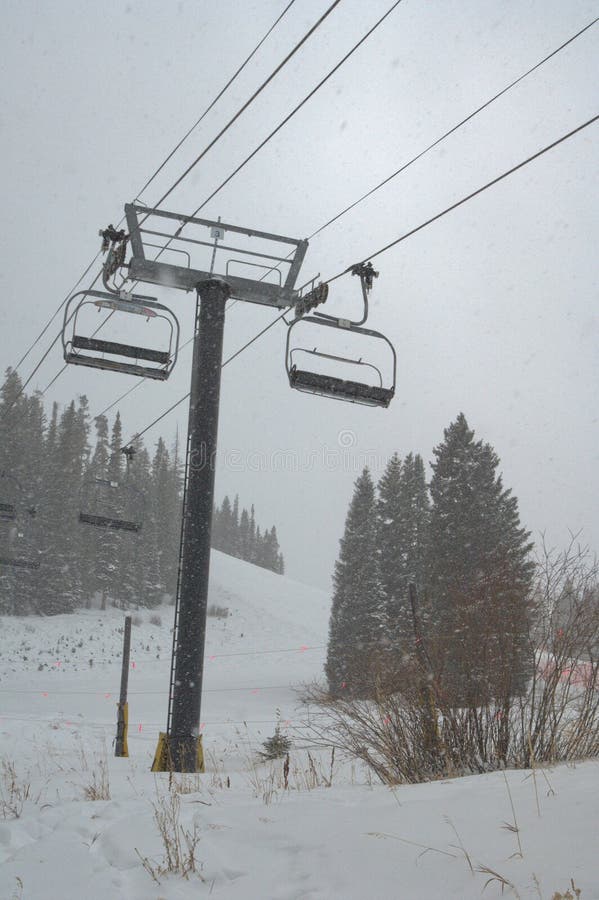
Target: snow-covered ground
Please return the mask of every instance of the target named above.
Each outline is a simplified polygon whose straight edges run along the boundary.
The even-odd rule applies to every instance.
[[[11,800],[11,764],[16,769],[18,818],[0,815],[0,900],[189,900],[203,896],[249,900],[427,900],[511,896],[552,900],[556,891],[565,893],[573,879],[582,900],[599,900],[599,765],[594,761],[535,772],[509,772],[389,789],[373,781],[361,766],[335,759],[330,787],[330,757],[323,752],[308,754],[301,740],[306,713],[297,696],[302,684],[322,675],[330,600],[326,593],[214,552],[210,603],[230,610],[227,618],[209,618],[202,720],[207,773],[183,778],[180,821],[189,832],[196,825],[199,875],[151,877],[141,862],[144,856],[156,867],[164,857],[153,809],[168,795],[168,776],[149,772],[159,730],[165,726],[171,642],[172,607],[135,613],[129,686],[129,759],[114,759],[115,705],[119,690],[123,613],[113,609],[45,619],[0,619],[0,783],[5,803]],[[256,752],[278,722],[294,740],[288,791],[282,788],[282,764],[256,764]],[[110,800],[86,800],[86,789],[99,788],[108,781]],[[31,787],[22,807],[18,794],[26,783]]]

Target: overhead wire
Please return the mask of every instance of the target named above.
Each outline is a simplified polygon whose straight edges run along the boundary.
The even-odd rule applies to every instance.
[[[403,0],[396,0],[389,8],[377,21],[352,47],[342,58],[294,108],[219,186],[191,214],[189,218],[196,216],[251,160],[293,117],[361,46],[388,17]],[[174,239],[180,235],[187,222],[184,220],[175,233],[160,250],[154,259],[157,260],[170,245]],[[284,316],[280,316],[246,345],[240,349],[234,358]],[[127,396],[143,383],[144,379],[127,391],[123,396]],[[190,395],[188,394],[174,405],[176,406]],[[104,412],[116,405],[118,400],[107,408]],[[227,360],[224,367],[231,360]],[[159,202],[165,199],[166,195]]]
[[[307,238],[310,240],[376,192],[420,159],[480,113],[556,55],[592,27],[599,21],[599,17],[597,17],[569,38],[534,65],[477,108],[403,165],[322,225]]]
[[[238,77],[262,45],[292,6],[295,0],[291,0],[266,33],[197,120],[175,147],[159,165],[137,194],[136,198],[143,194],[173,156]],[[101,255],[99,250],[92,260],[82,273],[69,292],[61,302],[44,327],[13,369],[17,371],[30,353],[45,334],[56,317],[64,307],[75,290],[87,275]],[[299,47],[341,0],[337,0],[333,5],[290,54],[289,59],[296,52]],[[48,357],[46,352],[42,359],[20,391],[19,396],[24,392],[25,388],[31,381],[42,363]],[[42,394],[53,384],[66,368],[66,365],[52,380]],[[100,276],[99,272],[87,290],[92,290]],[[124,221],[124,215],[118,223],[117,230]],[[55,345],[61,334],[52,343],[50,350]],[[278,67],[278,71],[286,61]]]
[[[179,399],[141,431],[135,434],[123,445],[123,449],[131,445],[133,441],[137,440],[162,420],[190,396],[190,391]],[[262,336],[287,314],[287,310],[284,311],[234,353],[221,365],[221,369],[227,365]]]
[[[498,176],[425,221],[382,247],[363,257],[363,261],[371,260],[407,239],[490,188],[509,176],[577,134],[594,123],[599,119],[599,115],[595,115],[590,119],[575,128]],[[325,284],[330,284],[349,272],[353,266],[351,266],[326,280]]]
[[[373,259],[410,237],[486,190],[575,135],[599,119],[599,114],[561,137],[510,169],[427,220],[378,250],[363,257],[363,262]],[[161,421],[180,404],[189,397],[189,392],[173,404],[140,432],[135,435],[131,440],[140,437]],[[223,367],[242,352],[286,315],[287,309],[224,363]],[[354,264],[328,279],[323,283],[330,284],[350,271]]]
[[[294,108],[218,187],[196,209],[191,215],[192,218],[205,207],[257,154],[326,83],[380,26],[403,0],[396,0],[389,8],[377,21],[352,47],[341,59]],[[177,231],[177,235],[181,232],[186,223],[183,223]],[[167,248],[171,241],[166,244]]]
[[[474,110],[412,158],[392,173],[320,226],[308,236],[307,241],[312,239],[341,218],[394,179],[466,124],[534,72],[596,24],[599,20],[598,16],[566,40],[535,64]],[[99,414],[103,415],[147,380],[143,378]],[[191,216],[195,216],[208,201],[204,202]],[[258,147],[251,156],[247,158],[246,162],[257,152]],[[168,245],[161,249],[167,249]],[[275,265],[273,269],[279,268]]]
[[[147,189],[175,154],[200,124],[245,68],[289,10],[294,4],[295,0],[290,1],[258,43],[207,107],[196,121],[176,145],[137,194],[136,199],[138,199]]]
[[[156,203],[153,208],[158,208],[164,201],[181,183],[212,148],[225,134],[265,89],[323,23],[339,4],[342,0],[335,0],[292,49],[218,133],[175,181]]]

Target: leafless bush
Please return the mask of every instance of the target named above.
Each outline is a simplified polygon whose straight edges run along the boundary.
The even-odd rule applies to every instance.
[[[84,798],[89,801],[110,800],[110,789],[107,757],[105,755],[97,760],[97,763],[92,770],[90,780],[83,788]]]
[[[132,625],[137,627],[143,624],[143,620],[144,621],[142,616],[138,614],[135,614],[131,617],[132,621]]]
[[[335,748],[331,750],[330,760],[326,766],[308,751],[303,758],[298,753],[292,758],[289,753],[280,761],[270,760],[268,765],[258,763],[254,755],[248,756],[248,780],[256,797],[262,799],[265,805],[270,805],[286,791],[309,791],[324,787],[331,788],[335,772]]]
[[[229,614],[229,608],[221,606],[214,604],[210,604],[207,609],[207,615],[211,617],[222,618],[228,618]]]
[[[306,700],[319,706],[326,715],[313,719],[309,727],[312,739],[321,746],[334,746],[366,762],[385,784],[416,782],[442,777],[488,771],[506,767],[525,767],[597,756],[599,752],[599,570],[586,551],[571,545],[564,553],[545,552],[539,563],[527,629],[518,633],[518,660],[525,660],[526,677],[519,688],[508,664],[514,649],[505,643],[505,654],[493,665],[493,694],[483,680],[472,679],[458,704],[445,688],[440,657],[433,643],[406,656],[393,672],[378,672],[369,700],[332,697],[316,685],[307,691]],[[484,635],[478,634],[473,656],[479,665],[484,649]],[[492,643],[496,653],[503,654],[501,639]]]
[[[200,835],[196,824],[189,832],[180,823],[181,803],[180,796],[176,791],[170,791],[157,795],[157,801],[153,803],[154,817],[163,845],[163,859],[159,862],[154,862],[143,856],[135,849],[146,870],[151,876],[155,882],[160,883],[159,877],[169,873],[177,874],[187,879],[192,874],[197,874],[202,878],[198,870],[198,861],[195,856],[200,839]]]
[[[150,624],[151,624],[158,627],[162,625],[162,620],[160,615],[156,613],[150,615],[149,620]]]
[[[576,887],[574,880],[570,879],[570,886],[564,893],[556,891],[552,896],[551,900],[579,900],[582,894],[581,888]]]
[[[5,756],[0,763],[0,813],[4,819],[13,818],[20,818],[26,801],[31,798],[31,788],[30,783],[18,775],[14,761]]]

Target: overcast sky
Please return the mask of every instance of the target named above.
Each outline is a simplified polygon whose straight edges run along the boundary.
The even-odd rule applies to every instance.
[[[522,522],[560,547],[572,531],[599,550],[599,328],[597,286],[599,125],[594,125],[378,259],[369,326],[385,332],[398,349],[398,392],[389,410],[370,409],[308,396],[289,390],[284,371],[285,327],[278,325],[223,371],[217,496],[239,493],[241,504],[255,503],[260,524],[276,523],[290,576],[328,587],[354,479],[366,461],[378,478],[392,452],[420,452],[428,463],[444,429],[460,411],[499,455],[505,482],[519,498]],[[285,0],[198,2],[4,2],[0,63],[3,213],[0,315],[2,370],[16,362],[99,249],[98,229],[118,220],[124,208],[286,6]],[[598,15],[599,3],[579,0],[406,0],[310,102],[205,209],[201,215],[301,238],[312,232]],[[299,283],[319,273],[326,279],[412,228],[599,112],[599,23],[441,145],[311,242]],[[164,205],[183,214],[192,212],[385,11],[391,0],[343,0],[316,34]],[[297,0],[252,62],[143,196],[154,203],[330,4],[325,0]],[[145,383],[120,405],[126,436],[131,435],[189,389],[190,350],[186,350],[168,384]],[[64,403],[84,391],[95,414],[134,383],[126,376],[72,367],[47,391],[46,400]],[[238,303],[227,317],[226,356],[274,317],[269,309]],[[359,311],[359,284],[348,276],[332,284],[328,311],[350,316]],[[193,297],[182,293],[150,290],[177,310],[189,338]],[[151,449],[160,432],[170,441],[187,420],[183,406],[146,437]],[[35,386],[43,390],[62,365],[58,346],[36,376]],[[25,378],[48,344],[46,337],[20,370]]]

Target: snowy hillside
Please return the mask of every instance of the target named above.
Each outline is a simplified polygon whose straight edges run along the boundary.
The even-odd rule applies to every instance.
[[[299,739],[306,714],[297,697],[301,684],[322,676],[330,600],[327,593],[214,552],[209,604],[229,610],[227,617],[209,617],[202,722],[207,760],[206,774],[181,779],[181,822],[188,831],[197,825],[199,874],[151,878],[140,857],[159,865],[164,854],[152,807],[168,795],[168,776],[148,772],[159,730],[165,725],[173,607],[135,613],[129,688],[130,718],[129,759],[114,759],[115,704],[119,687],[123,613],[111,608],[46,619],[2,618],[0,674],[0,900],[189,900],[203,896],[249,900],[379,900],[473,898],[503,896],[550,899],[557,890],[565,892],[572,877],[584,900],[599,899],[599,869],[596,862],[597,763],[544,771],[507,773],[516,820],[503,773],[389,790],[373,782],[360,766],[336,759],[332,769],[329,754],[308,751]],[[284,790],[281,764],[256,763],[256,750],[273,731],[279,714],[283,730],[294,739],[288,790]]]

